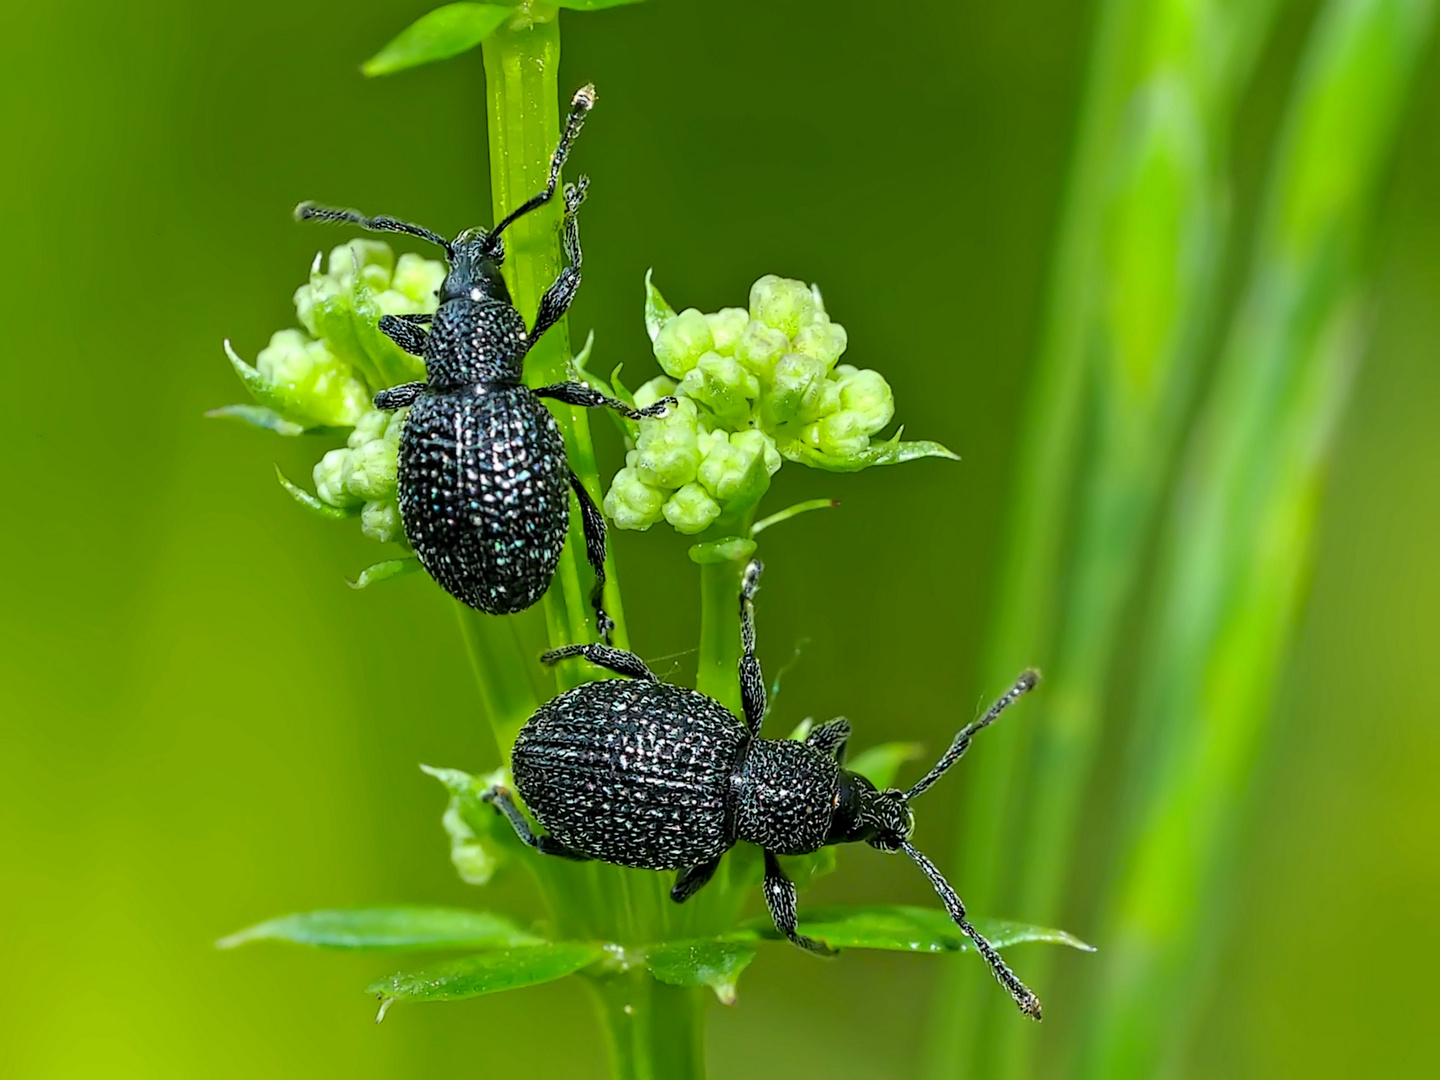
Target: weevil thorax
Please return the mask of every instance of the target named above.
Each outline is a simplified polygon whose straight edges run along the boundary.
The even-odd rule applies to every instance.
[[[431,330],[431,344],[426,353],[427,380],[433,388],[444,389],[483,383],[519,383],[528,342],[526,324],[514,307],[502,273],[505,252],[503,240],[477,228],[462,233],[449,247],[449,271],[439,290],[439,306]]]
[[[780,855],[801,854],[815,851],[827,843],[837,799],[837,778],[840,771],[835,759],[793,739],[754,739],[732,781],[738,837]]]
[[[866,842],[883,851],[897,852],[913,833],[914,819],[904,792],[893,788],[879,791],[865,776],[841,768],[838,779],[836,804],[827,843]]]

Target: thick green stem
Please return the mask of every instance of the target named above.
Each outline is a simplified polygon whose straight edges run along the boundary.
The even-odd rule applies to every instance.
[[[560,128],[558,73],[560,42],[555,12],[527,4],[483,44],[494,221],[545,187]],[[657,984],[642,967],[630,973],[597,980],[597,1004],[617,1078],[691,1077],[704,1075],[701,1047],[702,996]],[[535,875],[562,933],[634,946],[672,937],[672,910],[664,876],[597,863],[572,864],[552,859],[534,863]],[[542,297],[563,266],[559,239],[564,200],[557,195],[548,205],[516,221],[507,232],[505,274],[514,304],[531,324]],[[569,539],[543,603],[550,646],[595,640],[583,533],[578,512],[572,514]],[[516,659],[489,623],[466,624],[483,698],[495,700],[496,733],[506,755],[519,724],[534,707],[519,715],[524,666],[498,670]],[[569,464],[598,505],[602,491],[587,416],[583,409],[549,403],[564,436]],[[533,345],[526,362],[526,381],[531,386],[571,379],[571,354],[566,320],[561,320]],[[607,560],[606,608],[616,624],[613,640],[622,648],[629,645],[612,557]],[[567,662],[554,669],[559,690],[569,689],[604,673],[580,663]]]
[[[527,673],[534,659],[526,656],[519,640],[515,618],[486,615],[457,602],[455,606],[479,691],[483,710],[494,734],[501,757],[508,763],[510,749],[521,726],[540,704]]]

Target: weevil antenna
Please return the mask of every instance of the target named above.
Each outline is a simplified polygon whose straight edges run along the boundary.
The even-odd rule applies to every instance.
[[[929,788],[966,753],[975,734],[993,722],[1005,709],[1038,684],[1040,678],[1038,670],[1028,668],[1018,678],[1014,684],[983,716],[967,725],[957,734],[948,750],[929,772],[906,792],[906,800],[912,800]]]
[[[901,847],[915,862],[929,880],[950,917],[972,942],[997,979],[1008,991],[1022,1012],[1039,1022],[1042,1015],[1041,1003],[1038,998],[1007,966],[993,945],[968,922],[964,904],[954,889],[930,860],[906,840]]]
[[[451,242],[426,228],[385,216],[369,217],[354,209],[323,207],[308,201],[299,204],[294,211],[295,220],[308,220],[345,222],[357,225],[369,231],[402,233],[420,238],[436,244],[445,250],[448,256],[454,256]]]
[[[587,84],[574,95],[565,128],[551,160],[547,185],[544,190],[526,201],[499,222],[489,234],[489,240],[494,243],[502,232],[521,217],[546,204],[554,197],[560,174],[569,152],[571,143],[578,134],[590,110],[596,102],[596,93],[593,84]]]

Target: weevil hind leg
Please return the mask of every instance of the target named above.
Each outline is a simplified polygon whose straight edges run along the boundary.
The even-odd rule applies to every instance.
[[[549,835],[536,832],[515,803],[513,793],[503,785],[494,785],[480,795],[481,800],[490,804],[506,817],[520,840],[542,854],[555,856],[578,862],[593,861],[591,856],[562,844]]]
[[[680,871],[670,892],[670,898],[677,904],[686,902],[711,880],[721,861],[722,856]]]

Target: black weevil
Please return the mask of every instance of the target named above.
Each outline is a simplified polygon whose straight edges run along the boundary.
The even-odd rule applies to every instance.
[[[522,840],[542,853],[580,861],[595,859],[635,868],[678,871],[670,898],[684,903],[709,881],[724,854],[740,839],[764,849],[764,894],[777,930],[795,944],[819,954],[833,951],[825,944],[797,932],[796,888],[784,873],[776,856],[812,853],[827,845],[862,841],[888,853],[904,851],[926,875],[953,921],[968,937],[1024,1013],[1038,1020],[1042,1011],[1037,996],[1014,975],[991,944],[968,922],[963,902],[932,862],[909,842],[915,821],[909,805],[963,756],[975,734],[1039,681],[1030,669],[983,716],[964,727],[935,766],[908,790],[878,790],[864,777],[841,767],[851,728],[841,717],[814,728],[804,741],[758,737],[767,697],[755,649],[753,598],[763,566],[756,560],[745,569],[740,600],[743,653],[739,665],[745,723],[708,695],[661,682],[636,654],[602,645],[570,645],[545,653],[546,664],[577,656],[629,678],[586,683],[545,703],[521,728],[511,753],[514,784],[525,804],[547,833],[535,832],[505,786],[490,787],[482,796],[506,816]]]
[[[469,606],[494,614],[514,613],[535,604],[548,588],[565,542],[569,521],[569,490],[573,490],[580,506],[588,559],[596,576],[592,597],[600,636],[607,641],[613,625],[603,610],[605,521],[569,464],[556,421],[538,399],[547,397],[573,406],[614,408],[633,419],[662,414],[673,398],[637,411],[578,382],[566,382],[530,389],[521,382],[524,358],[536,340],[565,314],[579,286],[581,259],[576,212],[584,197],[587,179],[564,187],[563,247],[569,263],[541,298],[533,327],[527,330],[502,277],[505,228],[552,200],[571,144],[596,100],[593,85],[575,94],[566,126],[552,157],[547,185],[489,231],[472,227],[450,242],[429,229],[390,218],[302,203],[296,210],[297,219],[348,222],[373,231],[405,233],[442,246],[449,266],[434,315],[383,316],[378,327],[408,353],[424,357],[427,380],[384,389],[374,397],[377,409],[409,408],[400,439],[397,479],[398,501],[406,536],[423,566],[442,587]]]

